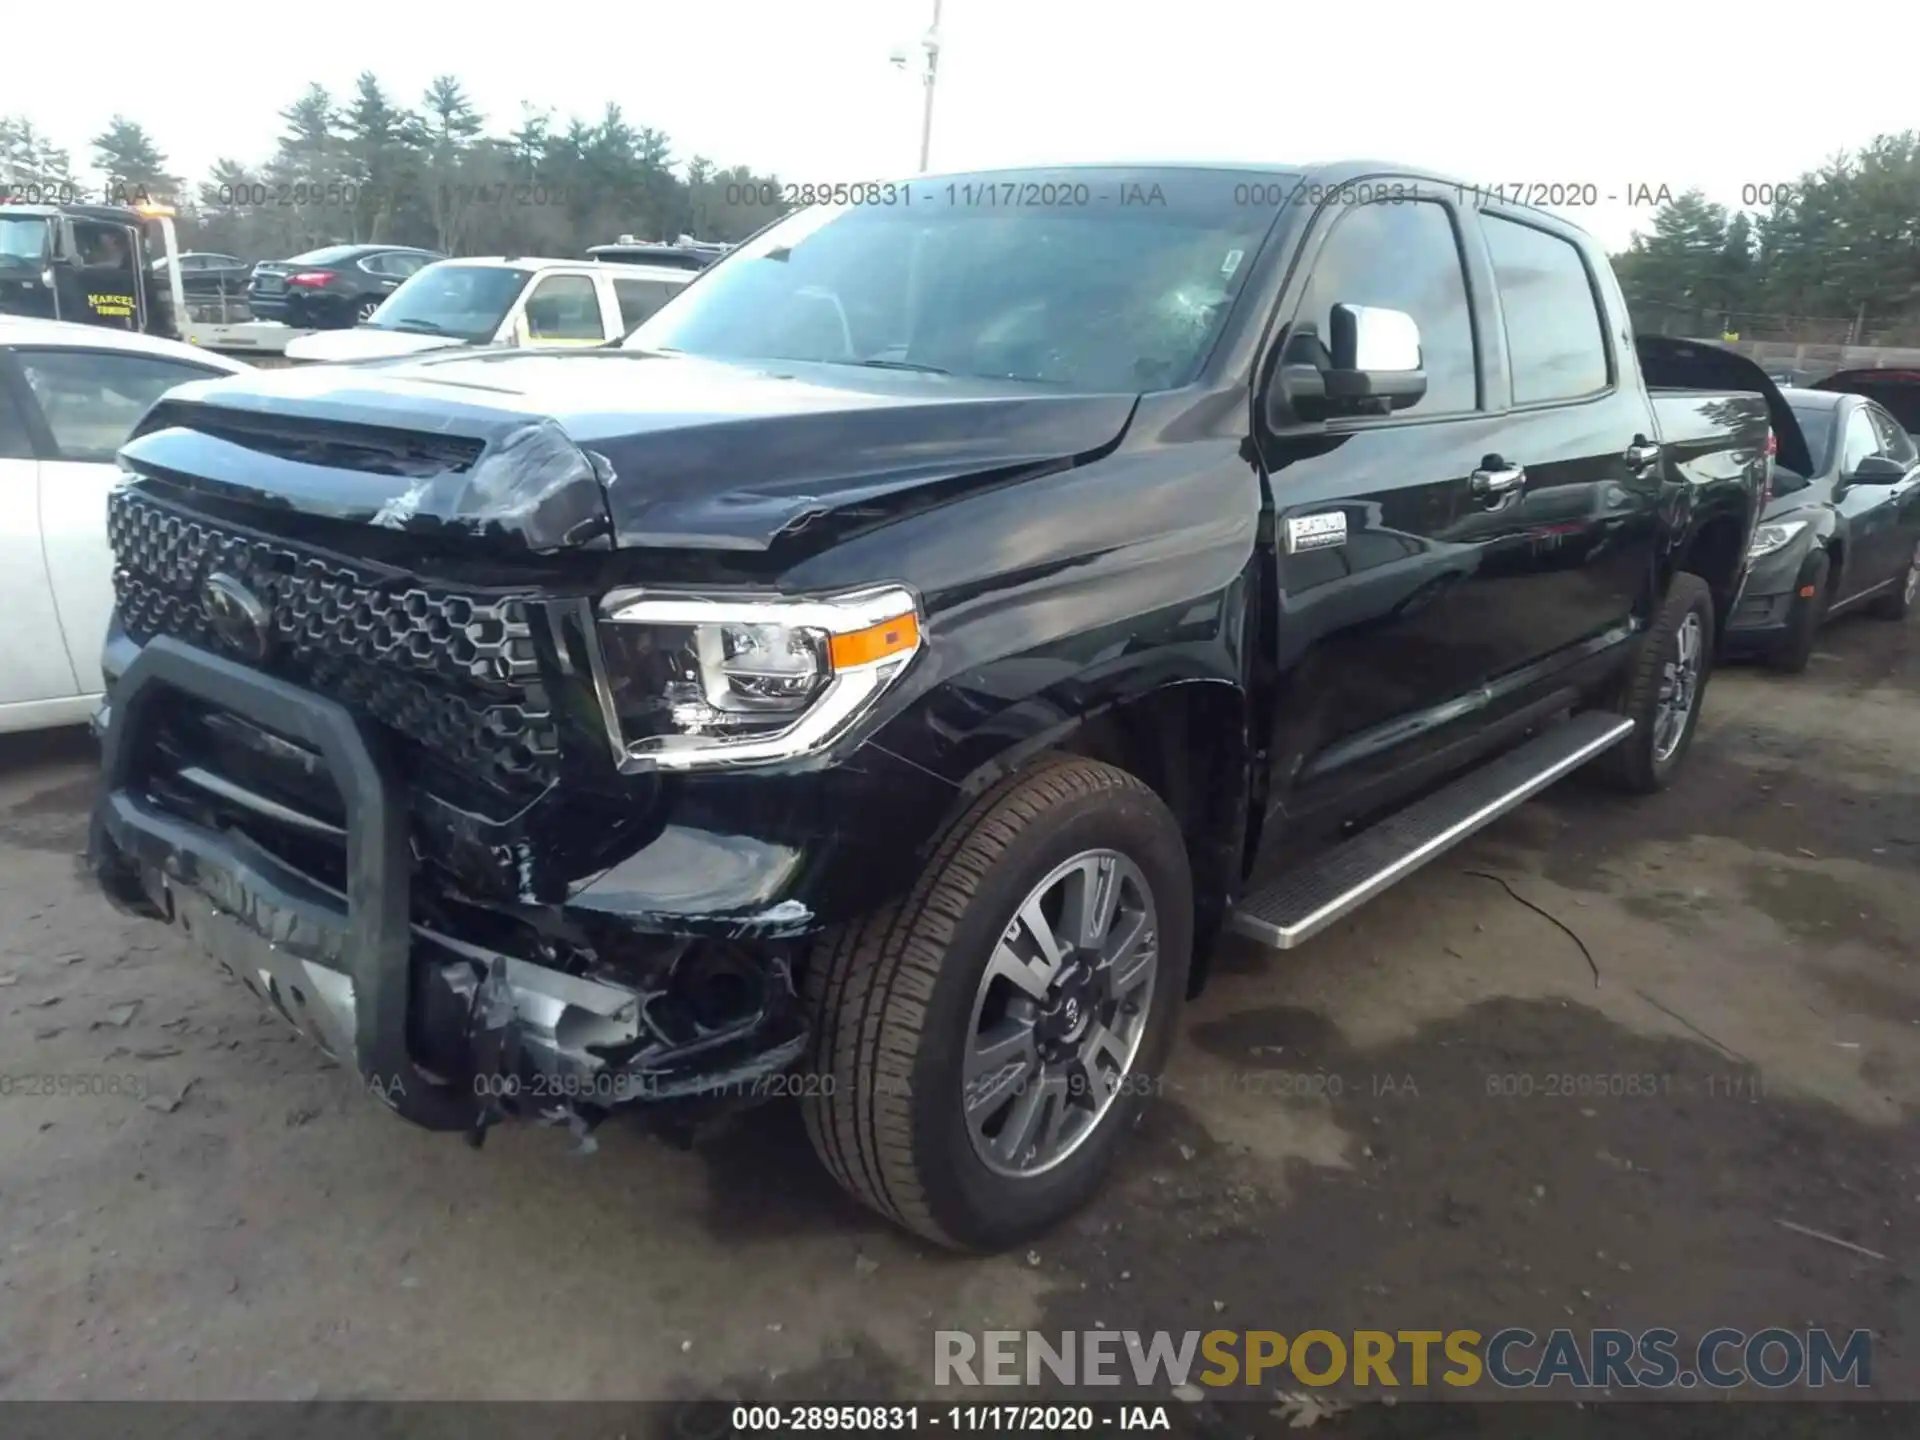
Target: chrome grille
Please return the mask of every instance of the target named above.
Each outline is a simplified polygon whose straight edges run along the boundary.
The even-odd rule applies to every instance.
[[[520,789],[550,781],[558,766],[558,740],[552,709],[533,644],[526,597],[464,594],[423,583],[409,574],[329,557],[283,540],[246,534],[201,516],[178,511],[130,487],[121,487],[109,499],[109,536],[115,559],[114,584],[122,626],[139,643],[166,634],[219,652],[224,647],[209,622],[202,593],[209,575],[222,571],[242,582],[268,611],[271,639],[262,669],[330,696],[498,788]]]

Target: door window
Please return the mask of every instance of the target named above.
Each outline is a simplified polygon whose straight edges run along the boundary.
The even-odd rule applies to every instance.
[[[559,275],[544,278],[537,283],[525,304],[529,335],[536,341],[575,340],[600,340],[605,338],[597,289],[590,277],[576,275]]]
[[[108,462],[155,400],[178,384],[226,373],[218,370],[150,356],[77,350],[19,351],[16,356],[62,460]]]
[[[0,459],[33,459],[33,451],[23,418],[6,382],[4,375],[0,375]]]
[[[1587,265],[1574,243],[1531,225],[1493,215],[1482,215],[1482,227],[1488,243],[1503,315],[1515,405],[1577,399],[1604,391],[1609,384],[1608,357],[1603,320]]]
[[[1880,452],[1904,465],[1912,466],[1920,457],[1914,439],[1901,428],[1891,415],[1871,405],[1866,407],[1880,435]]]
[[[614,276],[613,283],[622,319],[624,333],[630,333],[641,323],[664,305],[681,287],[658,281]]]
[[[1334,304],[1383,307],[1407,313],[1418,325],[1428,391],[1404,413],[1425,416],[1473,411],[1478,403],[1474,340],[1465,273],[1453,220],[1441,204],[1420,201],[1376,203],[1354,207],[1338,220],[1316,260],[1297,314],[1298,322],[1316,325],[1324,345]]]
[[[1843,477],[1851,475],[1865,458],[1880,453],[1881,440],[1866,406],[1858,406],[1849,413],[1843,434],[1841,459],[1838,473]]]

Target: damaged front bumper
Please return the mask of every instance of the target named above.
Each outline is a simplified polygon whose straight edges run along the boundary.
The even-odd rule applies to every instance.
[[[415,864],[400,787],[380,746],[342,705],[176,639],[156,638],[142,647],[115,681],[101,730],[103,782],[91,825],[90,862],[105,891],[123,909],[179,923],[200,947],[338,1060],[354,1065],[370,1092],[396,1113],[428,1128],[484,1135],[486,1127],[509,1114],[590,1124],[615,1107],[651,1103],[663,1113],[749,1098],[798,1061],[807,1041],[786,950],[764,942],[746,967],[747,998],[713,1023],[661,1023],[666,990],[606,966],[586,974],[534,962],[421,922],[411,892]],[[319,754],[345,805],[345,886],[338,890],[301,873],[238,830],[209,827],[158,805],[145,784],[157,711],[182,699],[214,705]],[[679,953],[674,966],[697,966],[726,942],[693,942]]]

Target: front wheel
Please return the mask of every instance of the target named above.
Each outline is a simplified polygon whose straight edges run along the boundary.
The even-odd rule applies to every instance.
[[[1765,658],[1770,667],[1783,673],[1803,673],[1809,664],[1820,626],[1824,620],[1829,601],[1830,559],[1823,550],[1815,554],[1802,576],[1802,582],[1793,600],[1785,633],[1775,649]]]
[[[1640,643],[1621,686],[1618,709],[1637,723],[1633,732],[1594,761],[1590,768],[1595,777],[1619,790],[1648,794],[1664,788],[1677,773],[1693,740],[1709,675],[1714,645],[1715,615],[1711,590],[1703,579],[1684,571],[1674,576],[1662,608]]]
[[[1904,570],[1895,581],[1892,590],[1872,606],[1872,613],[1886,619],[1904,620],[1920,598],[1920,542],[1916,544]]]
[[[809,1135],[835,1180],[862,1202],[929,1240],[956,1249],[998,1251],[1043,1231],[1092,1197],[1157,1084],[1185,989],[1192,941],[1191,879],[1180,828],[1159,798],[1138,779],[1106,764],[1065,756],[1013,777],[982,797],[949,835],[906,900],[828,937],[809,959],[804,983],[815,1032],[814,1068],[821,1081],[802,1103]]]

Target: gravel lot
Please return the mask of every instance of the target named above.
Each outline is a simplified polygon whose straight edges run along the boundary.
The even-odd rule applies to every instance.
[[[694,1151],[673,1150],[616,1120],[586,1157],[561,1132],[509,1126],[480,1153],[389,1119],[347,1077],[157,925],[118,917],[77,876],[94,756],[84,736],[18,737],[0,749],[0,1053],[14,1093],[0,1097],[0,1398],[874,1397],[928,1390],[934,1327],[1349,1328],[1666,1325],[1693,1336],[1714,1325],[1872,1327],[1878,1391],[1920,1399],[1914,1260],[1920,1229],[1920,628],[1859,619],[1831,629],[1806,677],[1722,670],[1686,775],[1667,795],[1632,803],[1564,783],[1302,950],[1279,957],[1231,942],[1209,994],[1188,1012],[1165,1100],[1106,1198],[1028,1254],[972,1262],[926,1253],[841,1197],[814,1165],[794,1113],[768,1108]],[[21,1094],[31,1075],[131,1075],[145,1094]],[[1649,1094],[1556,1095],[1558,1076],[1658,1076]],[[1340,1095],[1289,1094],[1288,1075],[1339,1076]],[[1865,1247],[1884,1261],[1783,1227],[1783,1219]]]

